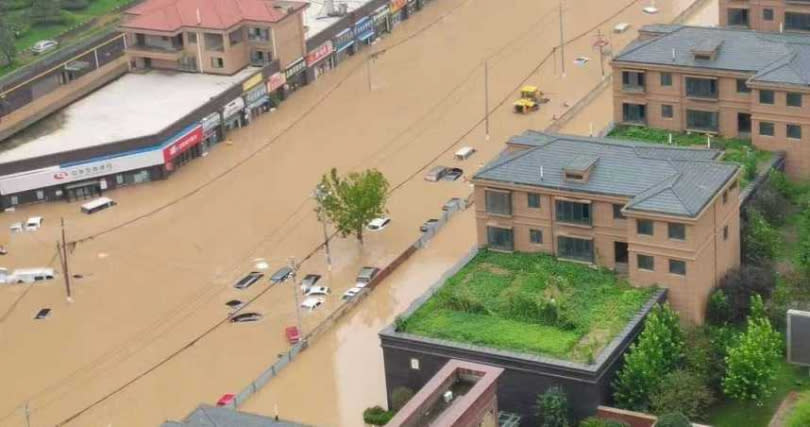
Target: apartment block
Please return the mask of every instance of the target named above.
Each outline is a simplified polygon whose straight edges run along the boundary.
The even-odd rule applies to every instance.
[[[719,161],[720,151],[707,149],[673,147],[527,131],[511,139],[499,157],[482,168],[473,178],[477,225],[478,245],[493,250],[550,253],[563,260],[610,268],[626,275],[635,286],[661,286],[669,289],[669,300],[685,319],[698,324],[703,322],[706,303],[711,291],[726,272],[740,264],[739,197],[739,166]]]
[[[277,0],[147,0],[126,11],[120,30],[126,34],[127,54],[134,69],[161,69],[231,75],[249,65],[264,66],[275,60],[279,61],[282,69],[299,60],[306,54],[303,13],[309,3]]]
[[[789,31],[810,31],[810,0],[719,0],[719,20],[721,26],[745,28],[766,32]]]
[[[810,37],[794,34],[768,34],[736,29],[659,25],[644,27],[639,38],[615,57],[612,63],[616,77],[613,83],[614,105],[614,119],[616,123],[749,139],[760,149],[786,152],[786,172],[793,178],[810,178]]]

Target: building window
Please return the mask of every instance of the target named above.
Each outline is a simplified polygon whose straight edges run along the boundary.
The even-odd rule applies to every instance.
[[[645,86],[644,72],[623,71],[622,74],[623,89],[627,91],[635,91],[633,92],[643,91]]]
[[[269,41],[269,30],[267,29],[255,27],[248,28],[248,40],[253,41]]]
[[[637,259],[638,269],[652,271],[655,269],[654,264],[654,258],[653,256],[638,254]]]
[[[124,178],[123,174],[117,174],[115,178],[116,178],[116,184],[119,185],[123,185],[124,183]]]
[[[786,133],[788,138],[795,139],[801,139],[802,137],[802,129],[800,125],[792,124],[788,124],[786,127]]]
[[[728,225],[725,225],[723,229],[723,241],[728,240],[728,236],[729,234],[728,229]]]
[[[19,202],[18,196],[16,195],[12,195],[14,196],[10,196],[9,201],[10,201],[10,205],[14,206],[18,204]]]
[[[718,117],[718,112],[691,110],[687,110],[686,114],[687,128],[691,130],[706,131],[716,132],[719,128]]]
[[[637,233],[641,235],[647,235],[652,236],[654,233],[654,225],[653,221],[649,220],[637,219]]]
[[[621,204],[614,204],[612,205],[613,209],[613,218],[616,219],[626,219],[622,212],[623,205]]]
[[[669,259],[669,271],[671,274],[682,275],[686,275],[686,265],[685,261]]]
[[[717,80],[715,79],[696,78],[692,77],[686,77],[686,93],[688,97],[707,98],[718,98]]]
[[[794,107],[802,107],[802,95],[801,93],[797,93],[789,92],[786,97],[786,102],[787,106]]]
[[[668,87],[668,86],[672,86],[672,74],[668,72],[664,72],[660,73],[660,85]]]
[[[736,85],[737,93],[744,93],[746,94],[751,92],[751,89],[748,87],[746,79],[736,79]]]
[[[774,123],[770,122],[760,122],[759,125],[759,134],[765,136],[774,136]]]
[[[591,225],[592,221],[591,212],[591,205],[588,203],[580,203],[561,200],[556,200],[556,219],[560,222],[578,224]]]
[[[530,208],[539,208],[541,207],[540,202],[540,194],[536,193],[529,193],[527,194],[528,206]]]
[[[759,90],[759,100],[760,104],[774,104],[774,92],[771,90]]]
[[[764,10],[763,8],[763,20],[768,21],[772,21],[774,18],[774,14],[773,9],[769,8],[765,8]]]
[[[671,105],[662,105],[661,108],[661,112],[662,118],[673,118],[673,106]]]
[[[646,123],[646,105],[637,104],[623,103],[622,107],[623,109],[623,121],[627,123],[637,123],[642,124]]]
[[[558,237],[558,256],[562,258],[588,262],[593,262],[594,258],[593,248],[593,244],[592,240],[567,237]]]
[[[722,197],[722,203],[725,204],[727,203],[728,199],[728,190],[727,190],[723,192]]]
[[[684,224],[674,223],[668,223],[668,235],[669,239],[681,240],[685,240],[686,229]]]
[[[212,68],[219,69],[223,68],[224,66],[224,62],[223,58],[219,57],[211,57],[211,64]]]
[[[543,235],[541,230],[531,229],[529,231],[530,242],[533,244],[543,244]]]
[[[37,200],[43,200],[44,198],[44,191],[42,190],[37,190],[36,192],[36,196]]]
[[[495,191],[486,190],[485,193],[486,212],[491,214],[508,216],[512,214],[511,207],[511,192]]]
[[[749,27],[749,9],[728,9],[728,26],[742,26]]]
[[[487,227],[488,246],[493,249],[513,252],[514,248],[513,232],[511,229],[495,227]]]
[[[197,34],[192,32],[188,32],[190,33],[186,33],[186,36],[188,43],[196,44],[197,42]]]
[[[233,46],[239,44],[243,39],[243,33],[241,28],[232,32],[228,35],[230,45]]]
[[[810,14],[799,13],[791,12],[785,12],[785,19],[784,28],[791,30],[810,31]]]

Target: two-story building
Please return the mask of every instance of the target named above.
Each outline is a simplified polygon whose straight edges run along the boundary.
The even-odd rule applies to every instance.
[[[719,20],[721,26],[748,28],[759,31],[773,32],[780,31],[810,31],[810,0],[719,0]]]
[[[249,65],[263,66],[277,59],[283,69],[306,55],[303,13],[309,3],[281,0],[148,0],[126,11],[120,30],[126,34],[127,54],[134,69],[161,69],[231,75]]]
[[[768,151],[784,151],[786,155],[786,173],[795,178],[810,178],[810,37],[796,34],[767,34],[735,29],[661,25],[642,28],[639,38],[614,58],[614,119],[616,123],[645,126],[676,131],[691,131],[728,137],[750,138],[755,146]]]
[[[702,323],[709,294],[725,273],[740,264],[739,197],[739,166],[717,160],[722,154],[717,150],[674,147],[528,131],[511,139],[500,156],[483,167],[473,178],[478,244],[492,250],[551,253],[562,259],[605,267],[627,274],[631,283],[638,286],[658,285],[669,288],[669,300],[684,318],[696,323]]]

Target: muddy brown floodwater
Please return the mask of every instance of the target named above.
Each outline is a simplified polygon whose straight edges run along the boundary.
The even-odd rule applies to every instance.
[[[435,0],[373,48],[385,52],[371,65],[373,90],[369,92],[364,54],[356,55],[323,78],[296,93],[275,112],[230,135],[231,144],[222,144],[208,155],[181,168],[169,180],[109,192],[119,205],[95,215],[82,216],[77,203],[28,206],[0,216],[0,229],[7,233],[8,224],[37,214],[46,217],[44,228],[36,232],[1,236],[10,252],[1,262],[10,268],[56,265],[55,246],[59,234],[58,217],[65,217],[69,239],[80,239],[71,254],[71,270],[84,276],[73,283],[73,303],[68,303],[60,280],[29,286],[3,286],[0,295],[0,426],[22,426],[27,402],[32,426],[50,426],[69,419],[76,426],[145,426],[183,417],[200,402],[214,402],[221,394],[242,388],[287,348],[282,329],[295,322],[292,287],[283,284],[268,290],[265,280],[242,292],[231,285],[261,259],[273,270],[287,263],[288,257],[306,258],[323,240],[309,195],[321,174],[333,166],[343,171],[374,167],[384,172],[394,187],[389,205],[393,225],[380,233],[370,234],[364,246],[349,238],[332,240],[334,268],[328,272],[322,251],[305,261],[301,273],[322,272],[333,291],[325,306],[304,316],[305,329],[312,328],[339,304],[339,296],[362,265],[384,265],[415,240],[420,222],[437,215],[446,198],[470,194],[466,182],[428,183],[420,175],[432,164],[456,164],[450,154],[463,144],[476,147],[480,152],[460,165],[468,176],[497,153],[506,138],[528,128],[543,129],[597,84],[601,74],[592,46],[597,28],[609,35],[615,51],[631,40],[640,24],[665,22],[692,2],[684,0],[656,1],[661,13],[651,17],[640,12],[646,1],[565,0],[565,39],[575,39],[565,48],[565,77],[558,59],[540,62],[558,42],[557,2],[514,0]],[[247,408],[270,414],[277,403],[283,415],[321,425],[358,425],[357,412],[367,405],[383,402],[380,352],[374,334],[475,240],[470,212],[453,221],[429,250],[421,252],[343,323],[332,338],[323,338],[284,372],[290,394],[312,389],[311,395],[281,400],[282,391],[274,382]],[[531,116],[516,116],[509,108],[522,81],[540,86],[552,100]],[[234,298],[255,298],[247,310],[261,312],[265,318],[253,324],[220,324],[228,314],[223,303]],[[483,60],[488,60],[491,117],[489,142],[484,136]],[[611,34],[612,26],[624,20],[635,28],[622,35]],[[32,317],[42,307],[52,308],[50,319],[35,322]],[[578,55],[592,58],[584,67],[573,65]],[[606,117],[610,110],[599,110],[583,120]],[[364,337],[344,348],[343,343],[356,335]]]

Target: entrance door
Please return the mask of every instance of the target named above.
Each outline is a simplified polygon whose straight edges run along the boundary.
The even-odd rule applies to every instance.
[[[616,270],[620,272],[626,272],[628,267],[628,261],[629,257],[628,252],[628,245],[626,242],[622,242],[616,241],[614,244],[614,251]]]
[[[743,113],[738,113],[738,134],[746,136],[751,134],[751,114]]]

